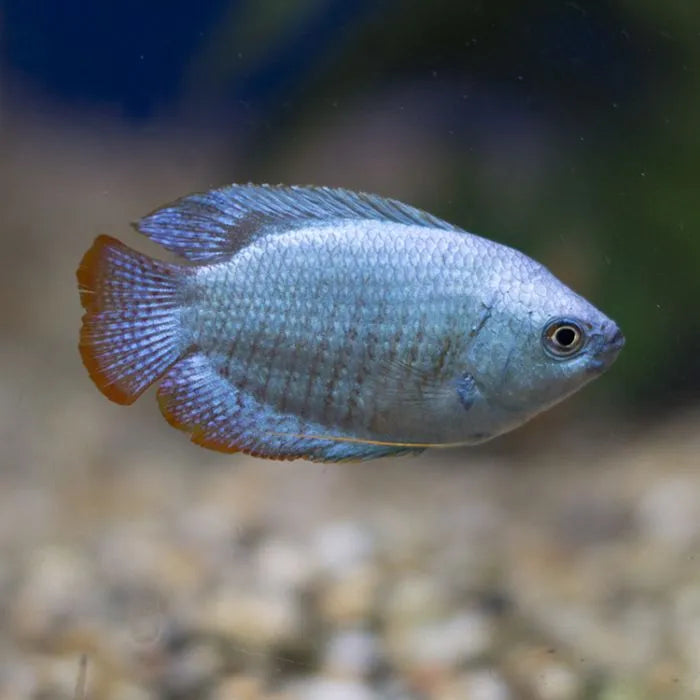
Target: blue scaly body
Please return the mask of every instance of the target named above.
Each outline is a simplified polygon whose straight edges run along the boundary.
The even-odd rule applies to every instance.
[[[428,214],[393,201],[338,189],[235,186],[186,197],[147,216],[137,224],[138,230],[191,262],[188,266],[167,265],[133,252],[112,238],[100,237],[77,271],[86,314],[80,343],[83,359],[97,385],[113,400],[129,404],[150,384],[162,377],[157,398],[170,423],[190,433],[194,442],[223,451],[243,451],[266,457],[331,461],[416,452],[428,447],[480,442],[512,428],[581,387],[610,364],[624,342],[617,326],[537,263],[518,251],[463,231]],[[562,342],[577,334],[575,347]]]

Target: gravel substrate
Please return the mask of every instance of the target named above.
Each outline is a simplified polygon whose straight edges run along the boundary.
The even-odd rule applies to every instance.
[[[189,698],[347,700],[416,698],[498,700],[513,698],[682,698],[700,690],[700,561],[695,556],[700,535],[699,416],[694,415],[593,460],[584,451],[565,465],[552,453],[520,460],[467,451],[343,466],[267,462],[239,456],[217,457],[200,450],[166,427],[155,435],[137,431],[132,441],[121,433],[141,421],[87,393],[66,412],[42,418],[58,442],[75,419],[90,422],[90,439],[45,451],[55,454],[50,468],[5,471],[0,496],[0,698],[75,698],[80,656],[87,654],[87,698]],[[152,438],[162,441],[164,453],[147,444]]]

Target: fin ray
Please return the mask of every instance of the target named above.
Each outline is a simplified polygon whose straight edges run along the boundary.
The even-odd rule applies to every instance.
[[[196,352],[177,363],[167,372],[158,390],[158,399],[161,410],[167,421],[173,426],[190,433],[190,439],[196,444],[222,452],[242,452],[255,456],[281,460],[304,458],[314,461],[332,462],[369,459],[387,455],[420,452],[423,448],[367,443],[357,440],[337,440],[320,437],[324,430],[323,426],[306,422],[291,414],[280,414],[255,400],[252,396],[238,389],[216,371],[205,356]]]
[[[212,261],[230,256],[272,228],[278,232],[296,227],[305,222],[351,219],[383,221],[457,231],[461,229],[421,210],[392,199],[383,198],[375,195],[325,187],[276,186],[264,185],[234,185],[207,192],[189,195],[155,211],[134,224],[136,230],[168,249],[185,258],[194,261]]]
[[[154,260],[132,250],[110,236],[99,236],[84,256],[77,271],[81,302],[85,310],[79,344],[82,360],[95,384],[109,399],[121,404],[131,404],[151,384],[158,379],[179,357],[178,330],[179,276],[183,273],[181,268]]]

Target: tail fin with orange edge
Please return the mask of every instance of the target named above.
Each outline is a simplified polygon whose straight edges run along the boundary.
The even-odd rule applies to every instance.
[[[96,386],[110,399],[121,404],[132,404],[145,389],[162,376],[181,354],[179,313],[180,305],[180,283],[188,269],[154,260],[129,248],[110,236],[99,236],[84,256],[77,271],[81,302],[85,310],[79,344],[83,362]]]

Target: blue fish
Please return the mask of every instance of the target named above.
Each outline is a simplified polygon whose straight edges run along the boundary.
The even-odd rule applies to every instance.
[[[187,196],[150,214],[135,224],[137,230],[186,261],[177,265],[148,258],[106,235],[97,238],[76,271],[84,314],[79,346],[84,364],[98,388],[115,403],[131,404],[151,385],[160,380],[157,396],[163,416],[198,444],[216,450],[277,459],[305,458],[316,461],[360,460],[422,451],[426,448],[479,443],[510,430],[579,389],[610,366],[625,342],[618,325],[554,277],[545,267],[516,250],[472,234],[424,212],[391,199],[331,188],[236,185]]]

